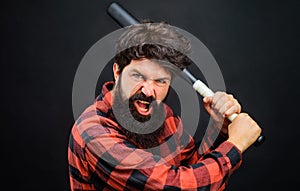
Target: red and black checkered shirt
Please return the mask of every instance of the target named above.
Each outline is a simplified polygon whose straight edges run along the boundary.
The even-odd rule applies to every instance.
[[[165,132],[163,137],[158,137],[160,145],[157,149],[144,149],[135,144],[122,133],[121,128],[114,118],[112,111],[112,95],[109,89],[114,85],[110,82],[104,85],[100,96],[98,96],[94,104],[87,108],[76,121],[72,129],[69,140],[68,157],[70,181],[71,190],[150,190],[156,191],[163,190],[224,190],[228,182],[230,175],[241,165],[242,159],[240,151],[230,142],[224,141],[219,144],[214,148],[205,148],[209,145],[211,145],[209,137],[204,138],[207,143],[201,144],[201,148],[196,148],[192,136],[188,135],[183,129],[180,118],[173,116],[172,111],[166,106]],[[206,151],[200,155],[199,151]]]

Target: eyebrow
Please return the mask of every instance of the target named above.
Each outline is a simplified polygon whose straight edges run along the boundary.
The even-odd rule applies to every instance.
[[[160,77],[158,78],[153,79],[151,78],[153,80],[170,80],[170,81],[172,80],[168,77]],[[139,70],[134,68],[134,70],[133,68],[131,72],[135,72],[140,74],[141,75],[146,78],[146,76],[139,71]]]

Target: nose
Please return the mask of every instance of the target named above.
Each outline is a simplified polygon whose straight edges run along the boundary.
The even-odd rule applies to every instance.
[[[143,93],[148,97],[152,96],[155,97],[154,85],[152,80],[148,80],[144,82],[143,85],[142,90],[141,88],[142,93]]]

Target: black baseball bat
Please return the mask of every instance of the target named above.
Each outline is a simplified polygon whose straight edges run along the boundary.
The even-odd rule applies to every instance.
[[[131,25],[140,24],[140,21],[127,11],[124,7],[119,4],[115,2],[114,2],[109,5],[107,9],[107,13],[122,27],[130,26]],[[215,95],[214,94],[203,82],[198,79],[197,79],[186,69],[184,69],[183,72],[185,74],[187,78],[191,80],[193,84],[193,88],[201,95],[204,97]],[[265,140],[265,136],[261,134],[253,145],[257,146],[261,145],[264,141]],[[237,115],[238,114],[233,114],[228,117],[229,121],[233,121]]]

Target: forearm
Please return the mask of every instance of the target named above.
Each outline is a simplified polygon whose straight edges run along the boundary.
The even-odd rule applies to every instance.
[[[209,123],[204,136],[202,137],[202,141],[199,147],[198,151],[199,157],[201,157],[206,154],[217,148],[219,145],[228,139],[228,135],[226,130],[221,131],[223,130],[221,129],[227,129],[227,124],[223,123],[224,124],[218,123],[212,120],[210,123]]]

